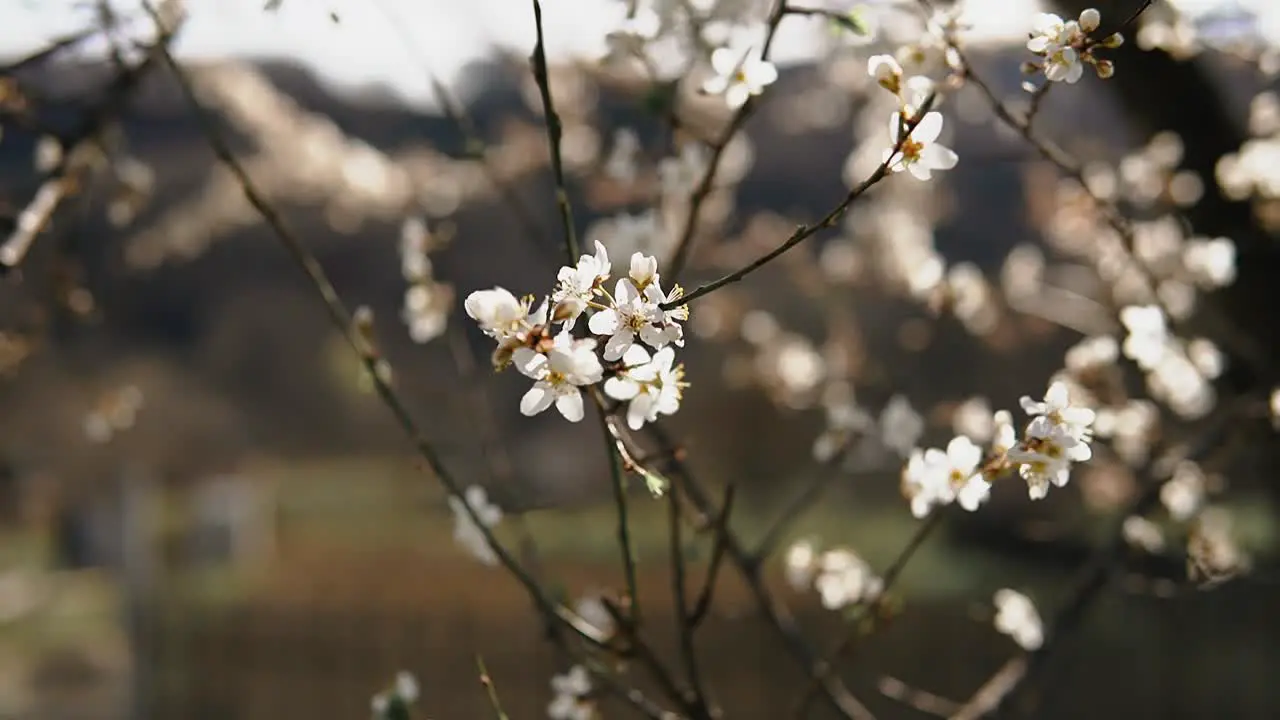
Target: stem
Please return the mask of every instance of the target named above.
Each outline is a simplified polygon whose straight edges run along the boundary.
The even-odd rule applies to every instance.
[[[481,685],[485,688],[490,705],[497,720],[510,720],[503,709],[494,684],[487,670],[484,662],[482,656],[476,655],[476,661]]]
[[[572,209],[567,191],[561,149],[562,126],[554,105],[549,83],[549,76],[545,51],[541,4],[539,0],[532,0],[537,40],[531,58],[534,79],[538,87],[543,107],[555,188],[556,201],[562,219],[566,254],[570,265],[575,263],[580,253]]]
[[[820,230],[831,227],[843,216],[853,202],[890,173],[891,161],[909,138],[910,134],[930,110],[936,95],[930,94],[914,117],[905,123],[906,127],[886,160],[879,165],[873,173],[848,192],[838,204],[813,225],[801,225],[778,247],[745,266],[718,279],[701,286],[689,293],[661,305],[662,309],[669,310],[715,291],[724,286],[734,283],[771,262],[792,248],[814,235]]]

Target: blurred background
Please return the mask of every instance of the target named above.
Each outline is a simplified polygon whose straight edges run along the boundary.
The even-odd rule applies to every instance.
[[[557,663],[523,590],[502,570],[482,565],[453,543],[453,516],[303,277],[211,152],[197,119],[161,63],[122,86],[117,44],[80,31],[106,24],[120,38],[145,25],[135,6],[0,0],[4,116],[0,152],[0,221],[9,235],[46,178],[74,171],[75,187],[17,269],[0,276],[0,718],[347,718],[368,716],[370,696],[402,669],[422,683],[421,717],[470,719],[488,711],[474,659],[482,655],[512,718],[544,716]],[[523,378],[489,372],[490,343],[460,311],[466,293],[500,284],[517,293],[546,292],[562,259],[540,105],[527,68],[533,20],[522,3],[284,1],[275,11],[246,1],[195,3],[174,47],[250,173],[313,250],[351,306],[366,306],[398,387],[457,477],[484,487],[507,515],[498,536],[537,539],[540,571],[567,598],[622,586],[607,463],[598,426],[518,414]],[[836,407],[855,402],[886,425],[885,410],[908,398],[925,445],[946,445],[966,408],[1015,409],[1019,395],[1039,396],[1066,349],[1084,336],[1118,331],[1098,286],[1053,238],[1063,200],[1055,170],[994,122],[968,87],[947,100],[948,139],[962,163],[927,186],[895,177],[835,228],[743,282],[694,304],[684,361],[692,384],[680,413],[665,422],[709,486],[739,488],[732,525],[749,543],[763,536],[792,497],[823,471],[811,459]],[[1276,87],[1280,14],[1272,2],[1157,1],[1116,56],[1115,80],[1089,79],[1047,97],[1037,127],[1082,159],[1112,165],[1135,194],[1181,205],[1195,235],[1236,240],[1239,273],[1217,307],[1252,340],[1252,372],[1224,374],[1222,393],[1275,381],[1276,187],[1234,197],[1217,189],[1218,161],[1260,135],[1256,96]],[[1036,717],[1275,717],[1280,715],[1280,587],[1275,580],[1276,496],[1273,436],[1243,430],[1203,471],[1219,487],[1255,573],[1208,590],[1188,588],[1180,562],[1156,557],[1111,585],[1052,663]],[[1044,502],[1031,503],[1020,485],[997,486],[990,505],[943,527],[902,576],[905,613],[843,665],[850,686],[881,718],[928,716],[879,692],[886,676],[962,701],[1017,649],[991,627],[991,594],[1015,586],[1051,611],[1141,481],[1127,461],[1102,459]],[[833,41],[829,26],[795,18],[778,40],[782,76],[727,153],[684,284],[715,278],[776,245],[795,224],[826,212],[886,142],[865,57],[901,43],[890,20],[874,42]],[[666,136],[661,88],[596,60],[624,2],[548,0],[546,29],[580,234],[604,242],[617,263],[637,247],[662,254],[672,239],[628,231],[618,216],[652,208]],[[751,593],[727,570],[699,647],[726,717],[788,718],[806,680],[756,613]],[[851,547],[878,568],[890,562],[917,527],[899,490],[900,454],[873,432],[786,535]],[[1019,97],[1029,17],[1039,8],[1076,16],[1086,3],[970,2],[974,65],[1002,97]],[[950,265],[969,262],[999,301],[963,318],[918,295],[886,246],[926,242]],[[633,504],[642,601],[660,653],[674,651],[664,509],[637,486]],[[713,135],[726,118],[722,105],[687,90],[676,96],[683,142]],[[812,596],[789,589],[771,564],[768,577],[815,639],[828,640],[841,622]],[[643,148],[634,179],[615,170],[625,128]],[[424,248],[430,273],[405,279],[405,247]],[[1019,290],[1038,263],[1055,292]],[[1098,2],[1104,18],[1124,18],[1139,2]],[[442,88],[475,127],[465,133],[440,100]],[[706,538],[687,548],[694,574],[706,569]],[[84,158],[67,141],[89,133],[101,149]],[[1192,327],[1213,328],[1222,316],[1192,317]]]

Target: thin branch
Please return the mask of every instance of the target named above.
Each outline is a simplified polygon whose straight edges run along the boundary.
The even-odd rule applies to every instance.
[[[480,683],[485,689],[490,706],[492,709],[496,720],[510,720],[503,709],[493,681],[484,663],[482,656],[477,655],[476,660]]]
[[[711,151],[705,171],[690,195],[685,221],[672,255],[663,273],[668,282],[674,282],[687,264],[697,229],[702,207],[713,188],[724,153],[758,104],[758,100],[753,97],[736,110],[725,130],[711,146]],[[767,61],[777,29],[787,13],[787,0],[776,0],[766,23],[765,36],[760,59]]]
[[[576,262],[579,252],[573,213],[566,185],[561,148],[562,127],[552,99],[545,49],[541,4],[539,0],[532,0],[536,32],[536,45],[531,57],[533,75],[538,87],[543,107],[555,188],[555,194],[563,225],[565,246],[570,266]]]
[[[143,60],[133,67],[120,72],[106,89],[104,99],[88,112],[83,121],[62,142],[66,148],[58,162],[46,177],[33,197],[18,215],[14,229],[0,247],[0,271],[17,267],[27,255],[36,238],[46,227],[59,207],[78,188],[80,175],[92,166],[87,157],[101,136],[116,120],[140,84],[141,79],[155,66],[177,29],[177,22],[170,25],[160,25],[160,32]]]
[[[627,593],[625,609],[628,624],[637,627],[641,624],[641,612],[638,594],[638,586],[635,551],[630,532],[629,513],[627,496],[626,477],[623,466],[624,460],[613,431],[610,426],[610,420],[602,406],[598,406],[601,428],[604,434],[605,448],[609,460],[611,485],[617,518],[617,528],[616,532],[622,557]]]
[[[696,628],[706,617],[710,609],[721,568],[726,554],[727,534],[731,532],[729,524],[736,494],[736,484],[730,483],[726,486],[720,509],[714,521],[713,528],[715,532],[711,554],[705,579],[701,590],[689,612],[689,623]]]
[[[801,225],[779,246],[743,267],[720,278],[701,286],[689,293],[662,304],[662,309],[667,310],[684,304],[715,291],[724,286],[735,283],[774,260],[789,250],[823,229],[832,227],[842,218],[854,201],[889,174],[893,159],[900,151],[912,132],[929,111],[936,95],[930,94],[914,117],[905,123],[905,128],[886,159],[878,166],[874,172],[848,192],[840,202],[818,221],[810,225]]]
[[[1160,475],[1151,477],[1143,490],[1119,516],[1104,545],[1098,548],[1088,562],[1079,572],[1065,601],[1046,626],[1045,639],[1039,648],[1016,658],[1026,660],[1015,674],[1008,664],[996,674],[1007,673],[1010,680],[996,684],[994,676],[958,713],[963,718],[976,718],[991,712],[1000,717],[1009,712],[1020,692],[1033,683],[1043,671],[1047,661],[1082,622],[1087,610],[1109,584],[1128,547],[1123,528],[1124,520],[1131,516],[1144,516],[1160,503],[1160,491],[1174,460],[1199,460],[1219,446],[1232,430],[1236,428],[1238,402],[1220,408],[1209,428],[1188,443],[1166,453],[1164,459],[1148,466],[1148,472],[1154,474],[1154,468],[1161,468]]]
[[[515,188],[501,177],[489,157],[489,149],[482,137],[477,125],[464,106],[450,91],[436,74],[432,72],[426,54],[422,52],[422,44],[408,33],[409,26],[389,4],[386,0],[378,0],[377,6],[394,30],[404,48],[415,56],[421,65],[431,87],[432,95],[449,121],[458,129],[463,138],[465,153],[479,162],[482,170],[503,201],[511,210],[525,234],[540,244],[545,232],[531,209]]]
[[[759,566],[734,533],[726,529],[723,535],[726,555],[733,563],[744,580],[770,625],[782,639],[787,650],[811,676],[820,672],[820,660],[799,626],[784,604],[775,598],[765,583]],[[644,426],[662,452],[671,456],[675,472],[684,480],[682,487],[699,512],[709,516],[714,514],[715,509],[709,497],[676,451],[676,445],[658,423]],[[826,697],[842,717],[852,720],[874,720],[874,716],[848,689],[838,677],[823,673],[821,685]]]
[[[687,567],[683,537],[679,493],[673,488],[667,493],[668,507],[669,537],[673,603],[679,642],[679,653],[690,692],[690,710],[695,717],[710,719],[711,713],[699,667],[694,636],[694,629],[687,603]]]
[[[865,605],[866,610],[872,613],[877,613],[909,562],[928,537],[940,526],[947,507],[934,510],[916,529],[906,544],[883,574],[880,592]],[[809,686],[804,692],[795,707],[794,716],[798,718],[805,717],[809,707],[820,687],[820,683],[825,677],[834,673],[836,664],[840,660],[855,646],[860,634],[856,629],[847,632],[829,654],[819,663],[820,671],[814,675]]]
[[[339,295],[318,260],[259,189],[232,151],[209,111],[200,103],[190,78],[163,45],[159,53],[172,73],[216,156],[237,181],[246,199],[260,215],[311,283],[332,321],[358,356],[378,395],[419,454],[449,494],[460,499],[464,498],[464,487],[448,470],[432,443],[426,439],[405,403],[386,379],[386,362],[359,333],[353,315]],[[492,531],[480,518],[470,503],[462,502],[465,512],[492,547],[499,560],[538,602],[541,611],[556,617],[598,646],[602,644],[596,633],[566,609],[551,601],[508,551],[498,542]],[[149,1],[145,6],[155,19],[160,21]]]

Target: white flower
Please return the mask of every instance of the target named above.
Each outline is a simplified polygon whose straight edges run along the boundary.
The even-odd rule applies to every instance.
[[[396,676],[394,686],[394,690],[397,696],[406,703],[413,703],[419,698],[419,686],[414,676],[406,671],[400,671]]]
[[[806,589],[813,580],[817,555],[816,549],[811,541],[799,541],[792,544],[787,551],[784,558],[784,570],[787,583],[794,589],[799,590]]]
[[[1184,461],[1178,465],[1171,477],[1161,486],[1160,499],[1172,518],[1179,521],[1185,521],[1194,516],[1205,504],[1207,489],[1207,479],[1199,466],[1192,462]]]
[[[1013,638],[1016,643],[1026,650],[1033,651],[1041,647],[1044,639],[1042,621],[1033,603],[1027,596],[1010,589],[1001,589],[994,594],[994,602],[997,611],[994,621],[996,630]]]
[[[1024,412],[1033,417],[1032,424],[1045,423],[1062,428],[1069,435],[1083,442],[1087,442],[1091,437],[1091,426],[1097,415],[1092,409],[1070,405],[1068,386],[1060,381],[1054,381],[1046,391],[1043,401],[1035,401],[1026,395],[1019,399]],[[1038,428],[1034,430],[1029,427],[1027,433],[1040,437],[1045,437]]]
[[[989,487],[980,477],[980,483],[974,484],[973,480],[982,458],[982,450],[967,437],[962,435],[952,438],[945,451],[934,448],[913,452],[903,473],[903,490],[911,503],[912,514],[919,518],[927,516],[934,507],[948,504],[955,500],[962,489],[966,490],[965,508],[974,511],[985,498]]]
[[[738,109],[752,96],[759,95],[765,87],[773,83],[778,77],[777,71],[773,64],[763,60],[760,48],[754,46],[744,50],[734,49],[726,47],[716,49],[711,56],[711,62],[716,75],[702,84],[702,92],[715,95],[723,95],[727,106],[731,109]]]
[[[1091,33],[1099,28],[1101,21],[1100,12],[1094,8],[1087,8],[1079,14],[1078,23],[1080,29],[1087,33]]]
[[[664,293],[656,274],[652,282],[644,288],[644,296],[654,307],[654,332],[647,336],[642,333],[642,339],[656,349],[660,349],[669,343],[680,347],[684,346],[683,328],[681,324],[689,319],[689,304],[680,304],[668,310],[662,309],[662,305],[679,301],[684,295],[683,288],[678,284],[673,285],[670,293]]]
[[[656,258],[636,251],[631,257],[628,277],[632,282],[635,288],[643,292],[650,284],[658,282],[658,262]]]
[[[828,551],[822,554],[817,563],[818,571],[814,583],[814,587],[820,595],[823,606],[829,610],[838,610],[850,605],[873,599],[879,594],[883,586],[881,579],[875,576],[870,566],[859,556],[848,550],[837,549]]]
[[[450,495],[448,502],[455,518],[455,541],[483,563],[487,565],[495,565],[499,559],[480,528],[466,511],[466,506],[471,506],[483,527],[493,527],[501,521],[502,511],[495,505],[489,503],[485,489],[474,484],[465,490],[465,500]]]
[[[1065,22],[1060,16],[1052,13],[1038,13],[1033,17],[1031,37],[1026,44],[1028,50],[1037,54],[1047,54],[1062,46],[1069,45],[1073,37],[1073,28],[1078,28],[1078,24]]]
[[[1153,554],[1163,552],[1166,544],[1164,536],[1159,526],[1153,522],[1141,516],[1134,515],[1126,518],[1123,523],[1122,530],[1126,542],[1131,546]]]
[[[608,279],[611,271],[611,266],[606,249],[599,241],[595,241],[595,255],[583,254],[574,267],[562,266],[557,275],[557,287],[550,298],[557,308],[553,314],[558,319],[563,321],[565,329],[571,329],[577,318],[589,303],[598,284]]]
[[[508,339],[527,329],[531,323],[530,308],[532,304],[532,298],[517,299],[512,293],[500,286],[489,290],[477,290],[468,295],[464,303],[464,307],[469,317],[475,320],[485,334],[499,341]]]
[[[1025,396],[1020,399],[1023,410],[1033,417],[1026,428],[1023,441],[1008,451],[1007,458],[1018,466],[1019,473],[1028,484],[1031,499],[1044,499],[1050,486],[1064,487],[1069,479],[1071,463],[1087,461],[1092,455],[1089,442],[1092,438],[1092,425],[1097,417],[1093,410],[1070,405],[1067,384],[1056,380],[1047,391],[1043,401],[1035,401]]]
[[[902,134],[905,127],[903,113],[895,111],[891,116],[890,131],[894,147],[901,147],[896,152],[892,149],[886,150],[885,159],[892,172],[908,171],[919,180],[930,180],[933,170],[949,170],[958,163],[958,155],[950,149],[936,142],[943,125],[943,116],[937,112],[928,112],[904,140]]]
[[[591,679],[586,669],[580,665],[575,665],[567,673],[554,676],[551,681],[554,696],[546,711],[550,720],[592,720],[595,716],[594,704],[586,697],[592,690]]]
[[[596,594],[589,594],[580,598],[575,605],[575,613],[605,637],[611,637],[616,631],[614,618],[609,612],[600,596]]]
[[[1157,305],[1127,306],[1120,311],[1120,320],[1129,332],[1122,345],[1122,351],[1125,356],[1133,360],[1144,370],[1151,371],[1161,364],[1169,351],[1169,338],[1164,313]]]
[[[632,346],[623,360],[627,367],[616,376],[605,381],[604,392],[613,399],[630,402],[627,409],[627,423],[631,429],[638,430],[646,423],[655,422],[659,415],[671,415],[678,411],[685,386],[683,365],[674,365],[674,351],[670,346],[658,351],[649,359],[647,353],[640,346]]]
[[[884,88],[897,95],[901,89],[903,71],[901,66],[893,56],[885,54],[871,56],[868,61],[868,74],[873,78]]]
[[[1032,36],[1027,43],[1028,50],[1045,57],[1044,71],[1047,79],[1054,82],[1063,81],[1075,84],[1083,74],[1083,60],[1072,44],[1081,41],[1083,37],[1080,26],[1076,21],[1063,21],[1057,14],[1041,13],[1034,18]]]
[[[1236,247],[1231,239],[1223,237],[1212,239],[1194,239],[1187,241],[1183,249],[1183,264],[1195,281],[1208,288],[1224,287],[1233,283],[1236,275]]]
[[[639,337],[646,341],[662,339],[654,324],[658,310],[656,304],[646,299],[645,295],[638,291],[630,279],[622,278],[616,284],[610,306],[593,314],[588,323],[589,330],[595,334],[608,336],[603,355],[605,360],[615,361],[621,358]]]
[[[401,316],[408,326],[411,339],[418,343],[425,343],[440,336],[447,328],[448,316],[452,306],[453,294],[446,286],[429,282],[423,282],[409,286],[406,292]]]
[[[579,387],[600,382],[604,369],[595,353],[596,341],[589,339],[575,339],[565,331],[554,337],[553,346],[544,354],[527,347],[516,348],[512,357],[514,364],[521,373],[535,380],[535,385],[522,397],[519,410],[526,416],[536,415],[554,404],[559,412],[569,421],[578,423],[584,416],[583,403]]]
[[[920,415],[913,409],[908,398],[901,395],[894,395],[883,409],[879,417],[881,440],[885,446],[896,451],[902,457],[908,457],[923,433],[924,422]]]

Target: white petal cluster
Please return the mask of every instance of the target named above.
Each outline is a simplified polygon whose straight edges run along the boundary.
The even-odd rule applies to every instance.
[[[902,475],[902,491],[910,502],[913,515],[918,518],[926,517],[934,508],[957,501],[967,510],[974,511],[987,499],[991,485],[980,470],[983,454],[982,449],[966,436],[961,435],[952,439],[944,450],[933,448],[913,450]]]
[[[409,329],[410,336],[416,343],[426,343],[442,335],[446,329],[448,316],[453,307],[454,295],[451,287],[434,279],[433,266],[428,253],[436,248],[436,240],[429,231],[424,221],[416,217],[411,217],[405,221],[402,227],[400,248],[402,275],[408,284],[401,316]]]
[[[1075,83],[1082,77],[1085,64],[1093,65],[1099,77],[1104,79],[1114,75],[1114,67],[1111,61],[1097,58],[1094,51],[1098,48],[1113,48],[1121,45],[1122,37],[1116,34],[1100,39],[1090,37],[1101,25],[1101,15],[1095,8],[1084,9],[1077,20],[1066,20],[1053,13],[1038,13],[1033,19],[1030,37],[1026,45],[1027,49],[1042,58],[1039,64],[1033,65],[1033,69],[1042,69],[1047,81]]]
[[[762,58],[762,46],[753,45],[745,48],[721,47],[713,51],[710,57],[714,75],[702,84],[701,89],[704,94],[723,96],[726,105],[731,109],[736,110],[746,103],[750,98],[763,92],[764,88],[776,81],[778,76],[776,66]]]
[[[547,708],[547,715],[552,720],[594,720],[597,716],[595,704],[589,697],[593,687],[591,678],[586,668],[580,665],[575,665],[565,673],[553,676],[551,683],[553,698]]]
[[[873,600],[878,597],[883,588],[883,583],[865,560],[851,550],[838,548],[819,553],[811,541],[800,541],[791,546],[785,556],[785,573],[789,584],[797,590],[806,590],[812,587],[819,595],[823,606],[829,610],[837,610]]]
[[[661,306],[684,297],[679,284],[663,291],[656,257],[638,252],[631,255],[627,275],[610,284],[614,268],[604,245],[597,240],[593,254],[583,254],[575,265],[561,267],[550,299],[532,311],[533,297],[519,299],[503,288],[475,291],[464,301],[468,315],[498,344],[493,363],[499,369],[512,365],[535,384],[521,398],[520,411],[530,417],[553,407],[567,420],[578,423],[586,415],[582,389],[602,383],[607,396],[627,403],[626,418],[632,430],[678,411],[685,386],[683,365],[675,363],[675,349],[684,345],[683,323],[690,317],[687,304],[665,309]],[[580,317],[586,315],[587,336],[574,335]]]
[[[1042,401],[1035,401],[1025,396],[1020,400],[1023,410],[1032,417],[1025,429],[1023,439],[1007,453],[1008,460],[1017,465],[1019,473],[1028,484],[1031,499],[1043,499],[1051,486],[1063,487],[1068,482],[1072,463],[1088,461],[1093,455],[1089,444],[1092,438],[1092,425],[1096,416],[1092,409],[1072,406],[1067,385],[1059,380],[1050,385]]]
[[[483,487],[472,485],[465,490],[465,500],[452,496],[447,500],[455,518],[454,538],[456,543],[465,549],[481,562],[487,565],[497,565],[498,558],[481,529],[466,510],[466,506],[471,506],[483,527],[492,528],[501,521],[503,514],[500,508],[490,502]]]
[[[419,696],[419,686],[415,677],[408,672],[402,671],[396,675],[393,685],[388,689],[374,696],[371,702],[371,707],[375,720],[389,720],[395,718],[408,716],[408,706],[416,702]]]
[[[1034,651],[1042,646],[1044,640],[1042,620],[1031,599],[1015,590],[1005,588],[997,591],[994,596],[996,611],[994,625],[997,631],[1011,637],[1019,646],[1028,651]]]
[[[937,112],[927,112],[917,125],[908,132],[907,126],[908,120],[902,112],[895,110],[890,119],[890,131],[893,147],[885,151],[884,160],[892,172],[906,171],[919,180],[928,181],[935,170],[949,170],[957,164],[958,156],[954,151],[937,142],[943,126],[943,116]]]

